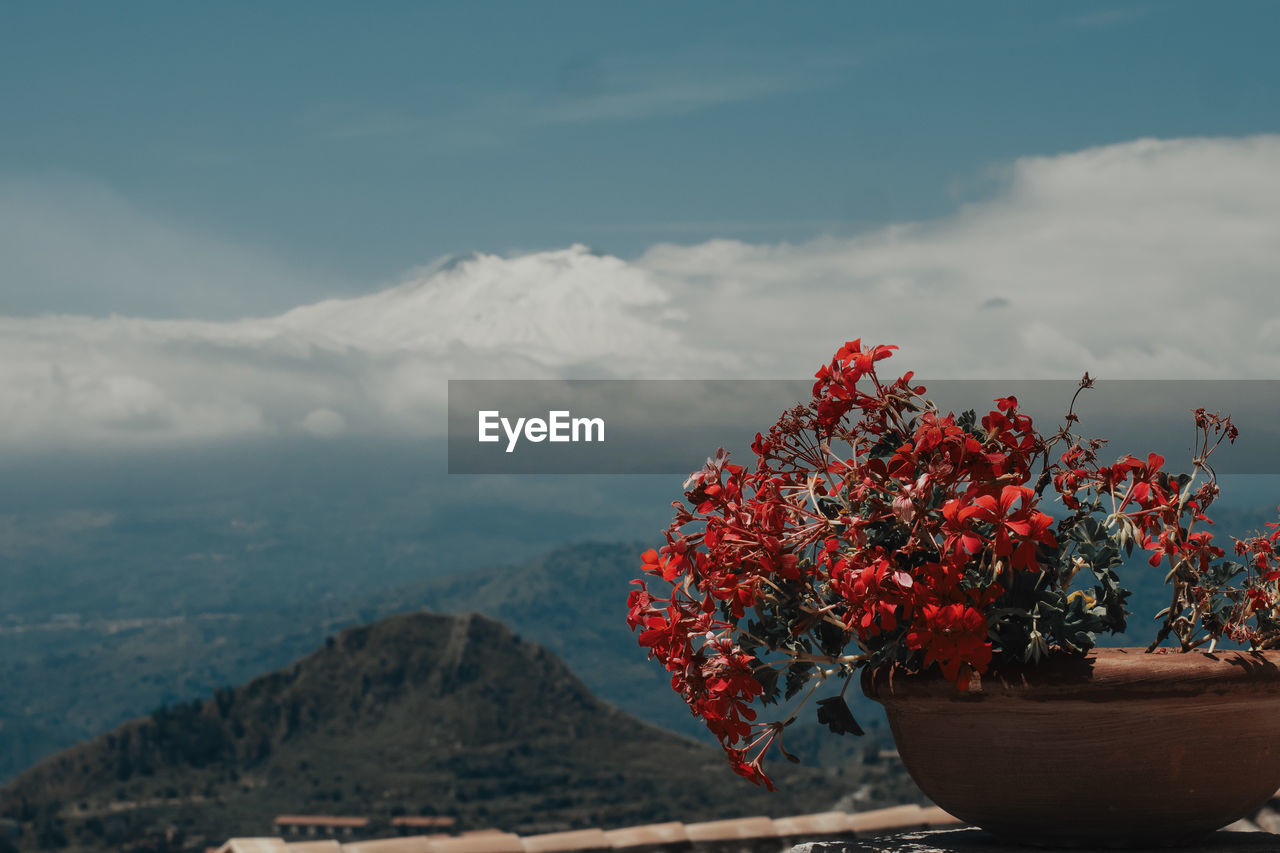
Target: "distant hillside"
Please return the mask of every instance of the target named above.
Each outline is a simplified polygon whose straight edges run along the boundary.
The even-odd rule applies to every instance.
[[[625,598],[644,545],[586,543],[564,546],[522,565],[493,567],[430,578],[389,591],[341,601],[321,599],[311,605],[210,617],[51,628],[0,637],[11,663],[0,662],[0,680],[8,685],[0,698],[0,782],[57,750],[73,745],[160,705],[184,702],[290,663],[315,648],[334,632],[400,612],[424,608],[439,612],[482,612],[559,655],[595,694],[645,721],[708,741],[706,731],[669,687],[669,678],[657,664],[648,661],[625,622]],[[809,763],[837,764],[874,746],[873,739],[887,746],[887,730],[871,728],[872,739],[835,738],[804,721],[790,728],[788,744]],[[864,725],[873,726],[881,720],[878,707],[868,702],[859,712]]]
[[[670,688],[667,676],[644,656],[624,622],[627,581],[636,575],[644,543],[584,543],[564,546],[531,561],[431,577],[386,591],[375,588],[352,598],[317,597],[309,604],[163,619],[57,625],[8,634],[0,624],[0,697],[0,782],[38,760],[156,707],[212,694],[217,687],[239,683],[297,659],[343,628],[422,607],[441,612],[483,612],[560,655],[595,694],[646,721],[705,740],[706,732]],[[855,696],[855,711],[869,733],[868,738],[834,738],[804,719],[788,730],[788,746],[809,764],[838,765],[887,740],[879,707]],[[1101,640],[1108,645],[1145,645],[1154,637],[1150,617],[1168,602],[1161,570],[1148,568],[1144,554],[1137,552],[1124,578],[1135,591],[1128,635]],[[1220,512],[1219,538],[1260,528],[1273,512]]]
[[[649,661],[625,622],[625,603],[630,580],[638,576],[643,544],[585,543],[565,546],[518,567],[499,567],[425,580],[372,599],[364,605],[382,614],[409,606],[424,606],[439,612],[480,612],[499,620],[561,656],[598,696],[647,721],[713,743],[705,728],[670,686],[670,677],[657,662]],[[808,765],[839,766],[874,748],[892,745],[880,706],[858,694],[848,696],[859,718],[870,734],[864,738],[834,736],[818,725],[810,712],[788,729],[786,746]]]
[[[670,689],[670,678],[658,664],[649,661],[625,621],[628,581],[638,575],[640,544],[586,543],[562,546],[541,557],[518,566],[500,566],[424,580],[368,599],[362,608],[384,614],[410,607],[425,607],[438,612],[479,612],[498,620],[562,657],[597,695],[646,720],[692,736],[707,736],[704,727],[690,715],[687,705]]]
[[[665,487],[649,478],[521,478],[496,490],[486,478],[445,478],[443,444],[336,439],[319,443],[240,442],[191,453],[182,448],[149,448],[145,454],[0,454],[0,703],[0,783],[41,758],[161,705],[186,700],[292,662],[341,626],[369,622],[351,602],[421,579],[501,563],[520,563],[588,532],[608,540],[622,540],[659,528],[666,514]]]
[[[912,790],[891,764],[870,764],[855,776],[783,766],[783,790],[769,795],[731,774],[717,750],[650,726],[597,699],[553,654],[480,614],[446,616],[419,612],[398,615],[372,625],[348,629],[297,664],[209,698],[165,709],[48,759],[0,789],[0,814],[25,822],[28,847],[127,848],[174,826],[187,847],[270,831],[272,816],[287,812],[356,814],[387,817],[402,814],[453,814],[462,828],[497,827],[523,832],[763,813],[779,815],[828,807],[855,785],[872,780],[888,801],[910,799]],[[875,774],[887,775],[894,783],[881,786]]]

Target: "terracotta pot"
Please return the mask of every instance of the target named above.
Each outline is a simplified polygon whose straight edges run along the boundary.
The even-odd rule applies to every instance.
[[[1098,847],[1163,846],[1189,842],[1254,812],[1280,789],[1280,652],[1147,653],[1140,649],[1099,649],[1084,657],[1055,657],[1035,667],[1010,667],[983,676],[980,690],[964,694],[937,675],[864,674],[863,691],[884,705],[904,766],[927,796],[952,815],[1004,838],[1030,844]]]

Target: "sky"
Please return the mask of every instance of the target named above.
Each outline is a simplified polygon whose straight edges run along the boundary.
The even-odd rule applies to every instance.
[[[899,365],[950,378],[984,377],[1275,378],[1280,367],[1280,58],[1272,48],[1280,7],[1268,3],[880,4],[323,3],[8,3],[0,15],[0,449],[95,449],[282,438],[438,433],[447,378],[789,378],[808,375],[848,338],[899,344]]]
[[[72,609],[85,618],[162,618],[363,595],[432,576],[519,563],[573,539],[659,544],[684,475],[462,476],[448,473],[445,441],[449,379],[806,379],[851,338],[900,346],[887,370],[933,379],[1198,380],[1280,378],[1280,5],[1273,2],[915,2],[444,2],[3,0],[0,4],[0,586],[0,622],[43,624]],[[1237,456],[1221,497],[1249,522],[1280,502],[1280,475],[1243,474]],[[120,689],[159,701],[142,660]],[[738,449],[768,423],[738,423],[722,444]],[[53,646],[41,675],[57,682],[62,646]],[[689,471],[717,449],[691,445]],[[1250,411],[1266,423],[1266,399]]]

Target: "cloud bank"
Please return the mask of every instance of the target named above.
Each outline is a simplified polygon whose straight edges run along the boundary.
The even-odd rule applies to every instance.
[[[319,281],[315,272],[303,272],[265,252],[183,227],[142,211],[114,191],[92,182],[66,176],[34,178],[0,177],[0,315],[31,315],[55,305],[57,309],[92,314],[114,312],[151,317],[178,317],[228,320],[279,310],[337,289],[335,281]]]
[[[791,378],[809,375],[842,341],[854,337],[900,345],[896,366],[940,378],[1073,378],[1085,371],[1108,378],[1276,378],[1280,367],[1280,135],[1236,139],[1141,140],[1055,156],[1023,158],[998,170],[998,191],[937,221],[893,225],[850,238],[821,238],[798,244],[758,244],[720,240],[688,246],[658,244],[633,261],[594,253],[581,246],[511,257],[481,255],[413,270],[394,288],[362,297],[309,304],[276,316],[225,322],[60,316],[0,318],[0,442],[13,445],[130,445],[257,436],[440,435],[447,378]]]

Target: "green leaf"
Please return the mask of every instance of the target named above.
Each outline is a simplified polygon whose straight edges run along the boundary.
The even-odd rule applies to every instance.
[[[833,733],[842,735],[848,733],[860,736],[866,734],[857,722],[843,697],[836,696],[820,700],[817,704],[817,717],[819,724],[825,725]]]
[[[807,662],[799,662],[791,665],[787,668],[785,699],[792,699],[810,679],[814,664]]]
[[[777,701],[778,691],[779,670],[775,667],[770,666],[758,661],[752,670],[753,675],[763,688],[762,700],[767,704],[771,704]]]
[[[818,622],[815,628],[819,646],[823,653],[833,657],[839,655],[843,650],[848,638],[846,632],[839,627],[827,621],[823,620]]]

